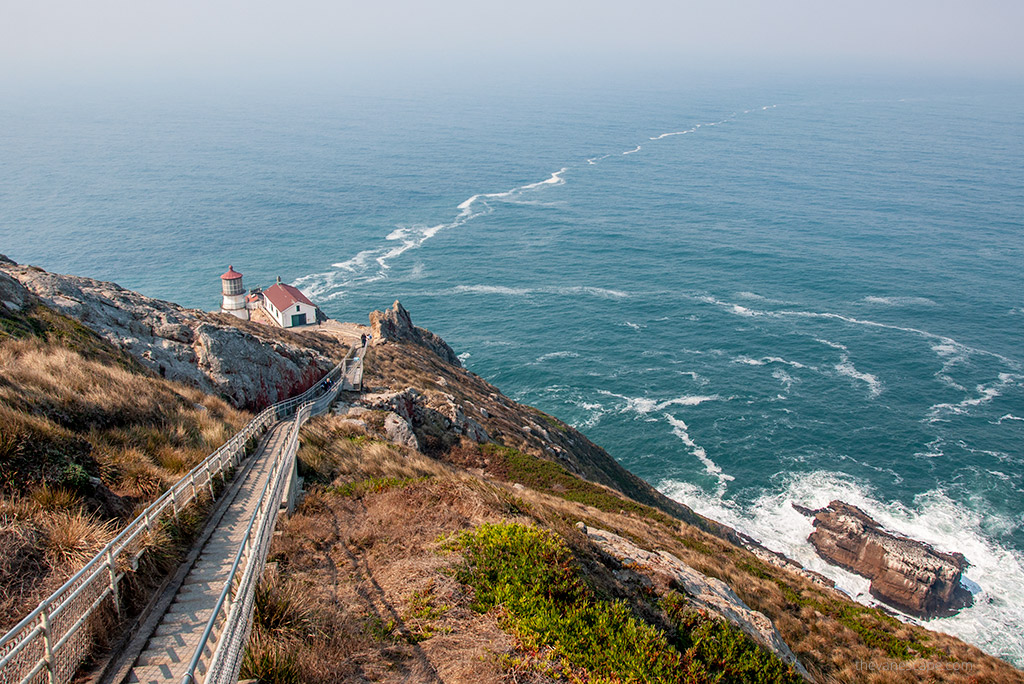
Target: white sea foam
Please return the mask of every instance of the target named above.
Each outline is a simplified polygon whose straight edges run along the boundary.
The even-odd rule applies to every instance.
[[[624,402],[620,409],[621,414],[632,412],[643,416],[653,412],[662,411],[671,406],[697,406],[706,402],[724,400],[720,395],[686,395],[666,400],[659,400],[648,397],[631,397],[604,390],[598,390],[599,394],[616,398]]]
[[[664,417],[672,426],[672,432],[690,449],[692,454],[703,464],[707,473],[718,480],[718,495],[721,496],[724,492],[727,482],[736,478],[723,472],[720,466],[708,457],[705,449],[694,442],[688,433],[689,427],[684,421],[666,413]]]
[[[410,250],[419,248],[428,240],[442,231],[459,227],[477,217],[493,211],[490,201],[516,201],[526,193],[547,187],[565,184],[564,175],[569,169],[564,167],[543,180],[519,186],[503,192],[479,193],[468,198],[457,206],[458,213],[451,221],[430,226],[398,226],[385,237],[385,241],[401,243],[395,246],[363,250],[351,259],[333,264],[334,271],[310,274],[294,281],[296,286],[324,302],[343,296],[343,289],[357,282],[373,282],[385,278],[393,260]],[[371,262],[376,264],[377,271],[369,273]]]
[[[749,317],[766,315],[766,312],[757,311],[737,304],[725,302],[709,295],[697,296],[696,300],[716,305],[724,308],[735,314]]]
[[[579,356],[578,352],[568,351],[558,351],[544,354],[536,359],[538,363],[539,363],[555,359],[568,358],[578,358]]]
[[[523,296],[531,294],[536,291],[528,288],[517,288],[494,285],[461,285],[451,289],[455,293],[494,294],[512,296]]]
[[[850,360],[848,347],[842,344],[819,338],[815,338],[817,342],[840,351],[840,360],[834,367],[839,374],[864,382],[868,385],[870,396],[875,397],[879,396],[883,390],[883,386],[876,375],[859,371]]]
[[[549,287],[534,288],[512,287],[497,285],[462,285],[452,288],[449,292],[459,294],[469,293],[514,296],[521,296],[543,294],[551,294],[563,296],[569,296],[584,295],[608,299],[621,299],[630,297],[629,293],[605,288],[589,286]]]
[[[1001,425],[1004,420],[1009,421],[1020,421],[1024,422],[1024,418],[1013,415],[1008,413],[1000,417],[996,423]]]
[[[638,332],[647,326],[640,324],[632,322],[626,321],[622,325],[629,327]]]
[[[927,621],[929,629],[949,633],[1020,665],[1024,662],[1024,635],[1019,628],[1024,621],[1024,555],[1002,545],[990,536],[993,520],[1001,533],[1015,528],[1020,522],[1002,518],[992,511],[978,512],[954,501],[939,489],[917,495],[911,506],[879,501],[868,486],[847,476],[829,471],[785,474],[777,490],[763,494],[746,507],[685,482],[667,480],[657,484],[660,491],[701,513],[753,536],[767,546],[836,581],[838,587],[865,605],[875,603],[868,593],[868,580],[824,562],[806,540],[813,529],[810,519],[793,510],[792,502],[814,510],[836,499],[858,506],[888,529],[931,544],[939,550],[963,552],[971,564],[964,576],[964,584],[975,592],[975,604],[952,617]],[[900,615],[903,620],[916,623],[911,617]]]
[[[815,338],[815,341],[819,343],[830,347],[836,349],[844,351],[848,351],[848,349],[845,345],[828,340],[820,338]]]
[[[794,378],[783,369],[777,369],[772,372],[772,377],[780,381],[784,385],[784,389],[788,391],[794,382]]]
[[[848,355],[842,354],[840,363],[835,365],[836,371],[840,374],[864,382],[868,385],[870,396],[875,397],[879,396],[883,390],[883,385],[874,374],[867,373],[859,371],[850,361]]]
[[[965,345],[947,336],[940,335],[916,328],[883,323],[830,312],[791,311],[759,311],[721,300],[709,295],[701,295],[694,299],[719,306],[734,314],[748,317],[752,316],[814,318],[839,321],[854,325],[904,332],[918,335],[934,343],[932,348],[937,354],[946,359],[942,370],[936,376],[955,387],[960,388],[944,371],[973,354],[988,356],[997,359],[1016,371],[1024,370],[1024,366],[1020,362],[997,353]],[[882,392],[884,387],[877,377],[869,373],[864,373],[855,368],[846,354],[849,350],[843,345],[819,338],[818,342],[843,351],[835,370],[841,374],[867,383],[872,396],[876,396]]]
[[[770,364],[782,364],[790,366],[794,368],[800,369],[809,368],[806,365],[795,361],[790,361],[780,357],[772,356],[767,356],[755,359],[747,356],[739,356],[732,361],[736,363],[755,366],[762,366]]]
[[[929,340],[933,340],[945,345],[953,345],[967,353],[984,355],[995,358],[1017,370],[1024,369],[1021,363],[1001,354],[965,345],[951,338],[913,327],[900,326],[862,319],[830,312],[781,311],[764,314],[779,317],[791,317],[820,318],[836,320],[855,325],[885,329],[915,334]]]
[[[976,396],[970,396],[955,404],[949,403],[941,403],[931,406],[928,412],[929,422],[935,422],[944,416],[955,415],[965,415],[970,413],[970,409],[990,402],[1002,395],[1007,388],[1014,386],[1024,380],[1024,376],[1008,373],[1000,373],[997,380],[990,383],[977,385],[975,389]]]
[[[868,303],[897,307],[920,306],[937,306],[936,302],[926,297],[904,296],[892,296],[888,297],[882,296],[867,296],[863,300]]]
[[[464,352],[462,353],[457,355],[457,358],[463,363],[471,357],[471,353],[469,352]]]
[[[611,299],[620,299],[630,297],[629,293],[617,290],[590,286],[574,286],[572,287],[563,287],[549,288],[547,291],[554,294],[567,295],[587,295]]]
[[[942,449],[945,440],[941,437],[937,437],[925,445],[928,451],[920,452],[916,452],[913,456],[920,458],[940,458],[945,456],[945,455]]]
[[[682,135],[685,135],[696,131],[696,127],[685,130],[665,133],[649,138],[649,140],[654,141],[661,140],[665,138]]]
[[[696,372],[692,371],[684,371],[676,370],[676,374],[689,377],[695,382],[701,385],[706,385],[709,381],[705,378],[701,376]]]

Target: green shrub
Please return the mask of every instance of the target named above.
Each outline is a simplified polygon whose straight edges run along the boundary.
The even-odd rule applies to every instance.
[[[652,682],[677,682],[683,677],[680,655],[669,643],[661,631],[637,619],[624,602],[600,600],[578,574],[571,553],[560,539],[548,532],[524,525],[499,523],[486,525],[458,537],[453,545],[465,551],[467,563],[458,576],[475,590],[474,608],[485,611],[500,605],[504,610],[504,621],[529,651],[550,647],[573,668],[586,670],[590,681]]]
[[[710,681],[743,684],[758,684],[762,682],[777,682],[789,684],[800,684],[803,680],[793,669],[774,654],[759,646],[745,633],[723,620],[688,606],[681,594],[672,592],[662,600],[662,606],[677,629],[676,645],[682,652],[691,674],[704,673]]]
[[[64,468],[60,480],[60,485],[72,490],[79,490],[85,488],[89,483],[90,477],[88,473],[82,465],[78,463],[70,462]]]
[[[474,608],[482,612],[501,606],[504,625],[514,633],[527,651],[542,652],[549,648],[568,670],[578,674],[583,682],[712,682],[716,683],[777,682],[788,684],[802,681],[795,671],[773,654],[757,646],[747,635],[724,622],[686,609],[681,595],[671,593],[662,605],[677,630],[671,635],[637,618],[625,601],[601,599],[582,577],[573,556],[562,540],[550,532],[521,524],[499,523],[485,525],[456,537],[448,546],[465,552],[465,564],[458,573],[459,579],[474,588]]]

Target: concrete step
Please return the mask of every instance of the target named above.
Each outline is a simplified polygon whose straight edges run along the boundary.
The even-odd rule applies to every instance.
[[[169,612],[179,612],[206,608],[211,610],[215,607],[221,592],[211,592],[202,594],[180,595],[176,596],[169,609]]]
[[[193,569],[186,577],[183,583],[183,587],[204,584],[222,583],[228,576],[232,567],[231,564],[205,564],[201,565],[197,564]]]
[[[201,635],[201,632],[192,637],[191,641],[177,637],[162,637],[152,641],[160,641],[161,643],[155,647],[147,646],[136,662],[136,666],[144,667],[166,665],[174,672],[180,676],[190,663]],[[212,648],[210,642],[203,648],[203,658],[208,660],[212,653]]]
[[[187,584],[182,586],[176,596],[184,601],[194,597],[203,596],[212,596],[218,598],[223,591],[224,581],[212,583],[207,582],[203,583]]]
[[[161,666],[136,666],[130,672],[126,681],[135,684],[166,684],[168,683],[179,684],[180,677],[175,677],[169,665]]]
[[[154,630],[153,638],[159,637],[190,633],[196,630],[200,632],[205,629],[209,617],[208,613],[204,619],[184,619],[174,622],[163,622]],[[216,627],[213,633],[217,633],[220,630]]]
[[[206,607],[199,607],[187,603],[176,606],[171,606],[161,619],[158,629],[166,625],[179,625],[187,623],[201,623],[205,624],[212,612],[213,605]]]

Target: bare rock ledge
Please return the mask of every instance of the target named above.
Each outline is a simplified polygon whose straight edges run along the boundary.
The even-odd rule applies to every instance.
[[[827,561],[871,580],[870,594],[878,600],[908,614],[926,618],[952,615],[973,602],[971,594],[961,584],[961,574],[970,565],[962,554],[941,552],[922,542],[899,536],[888,531],[859,508],[836,500],[823,509],[812,510],[794,505],[804,515],[813,516],[814,530],[808,539],[819,555]]]

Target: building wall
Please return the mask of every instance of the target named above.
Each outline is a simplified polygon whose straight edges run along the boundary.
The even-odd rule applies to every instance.
[[[264,297],[264,307],[271,316],[281,327],[286,328],[291,327],[291,319],[292,315],[305,313],[307,318],[306,324],[316,323],[316,308],[312,306],[299,302],[297,302],[283,311],[278,311],[269,298]]]

